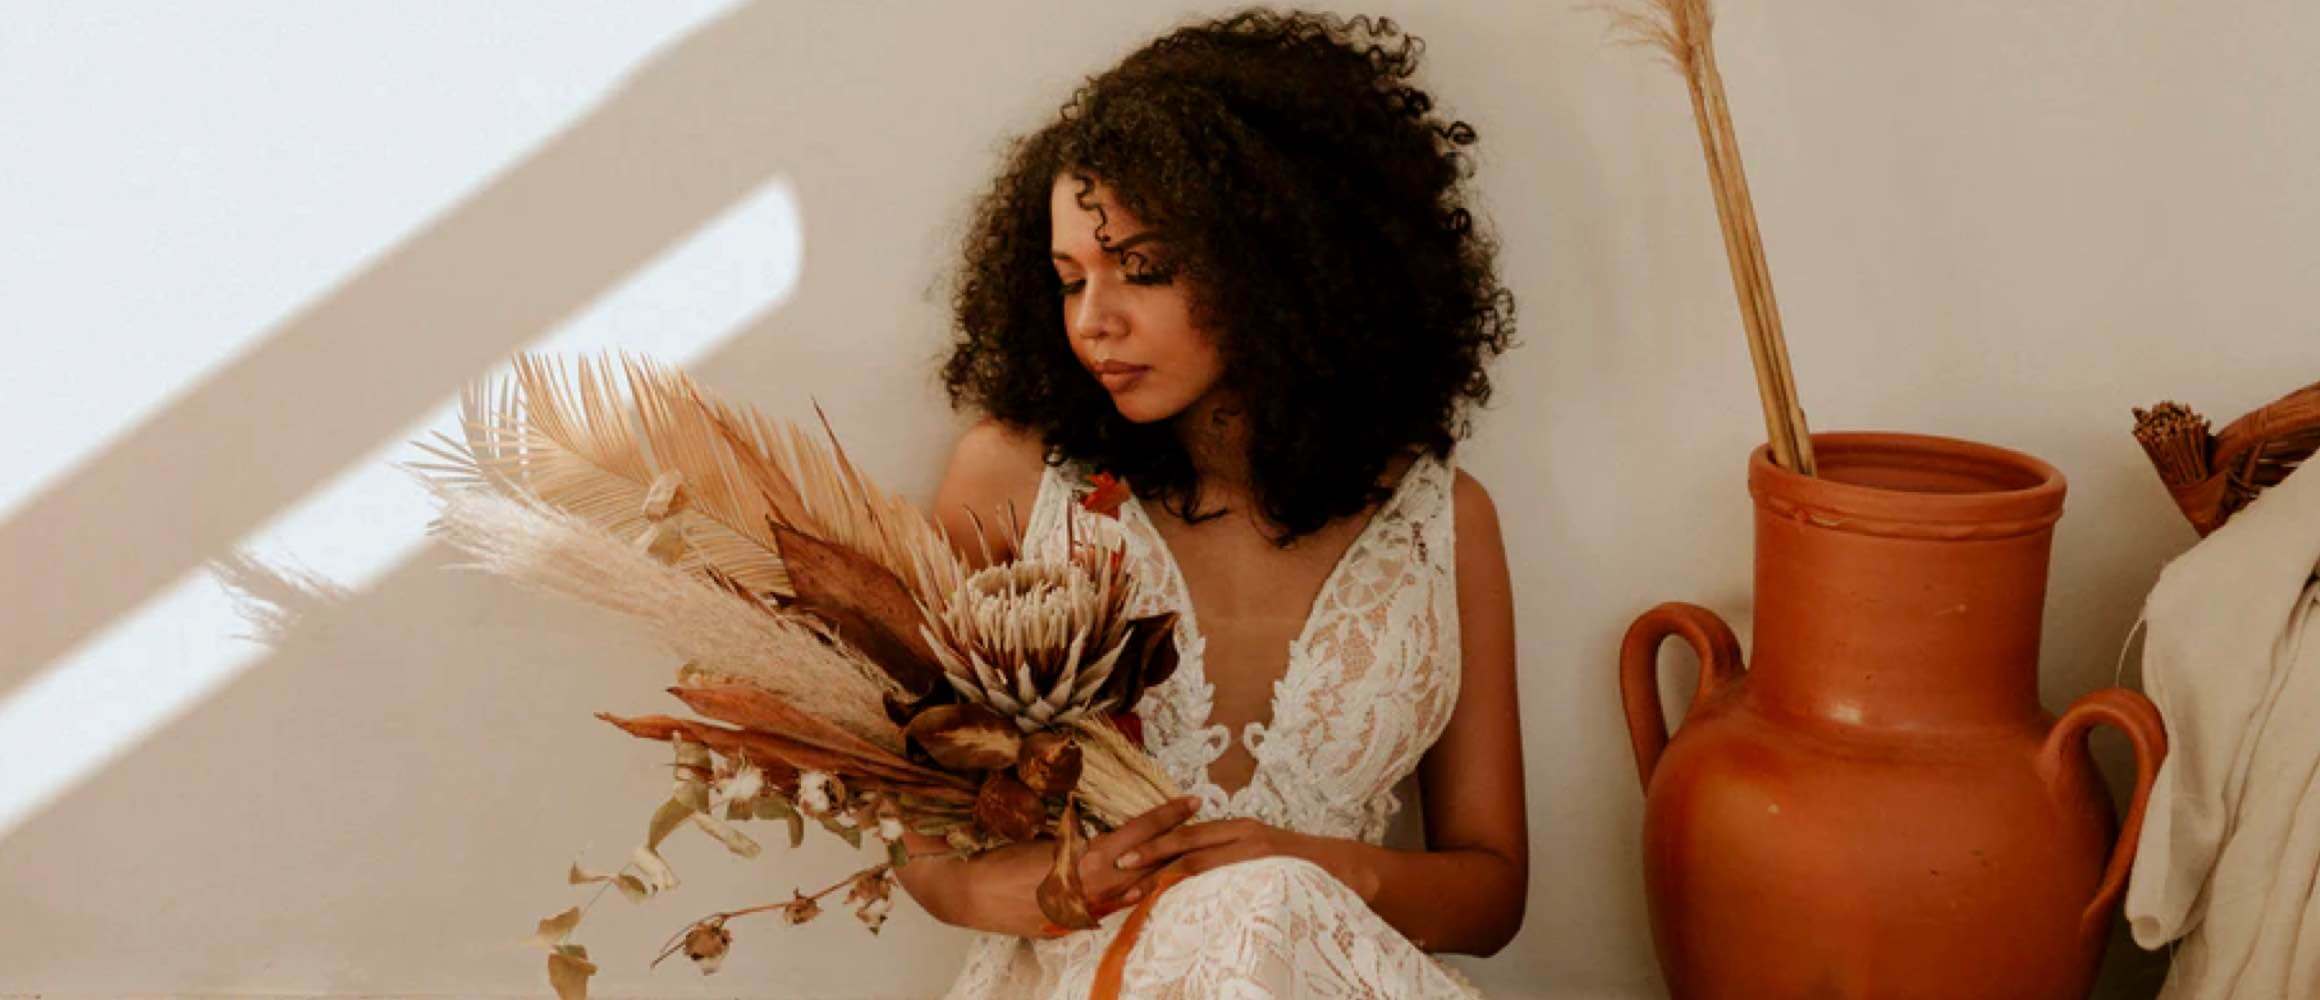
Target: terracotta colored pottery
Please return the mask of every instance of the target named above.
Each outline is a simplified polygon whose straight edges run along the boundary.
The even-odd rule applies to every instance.
[[[2023,454],[1970,442],[1903,434],[1815,434],[1819,478],[1777,469],[1760,448],[1749,462],[1756,528],[1755,665],[1746,671],[1733,632],[1712,612],[1687,604],[1660,605],[1634,623],[1622,648],[1622,690],[1645,795],[1644,866],[1655,945],[1671,992],[1677,998],[2058,998],[2087,994],[2129,869],[2148,791],[2166,749],[2161,717],[2143,696],[2115,687],[2084,696],[2057,720],[2038,703],[2037,658],[2053,525],[2060,518],[2065,483],[2052,466]],[[1664,725],[1654,668],[1658,646],[1671,635],[1685,638],[1703,661],[1697,692],[1672,742]],[[2084,742],[2098,723],[2125,730],[2137,758],[2137,785],[2124,823],[2119,825]]]

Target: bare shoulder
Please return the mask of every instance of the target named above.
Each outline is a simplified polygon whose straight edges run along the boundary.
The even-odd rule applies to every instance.
[[[1035,501],[1045,466],[1046,449],[1036,433],[987,417],[970,427],[956,442],[934,500],[933,514],[963,553],[979,558],[980,550],[973,537],[978,522],[995,548],[1005,536],[1000,516],[1011,509],[1016,532],[1021,533]]]
[[[1498,517],[1493,499],[1480,481],[1462,468],[1456,472],[1452,490],[1452,505],[1456,535],[1462,552],[1472,543],[1485,543],[1494,548],[1501,544]]]
[[[1462,617],[1503,618],[1510,611],[1511,599],[1508,561],[1495,503],[1481,482],[1461,469],[1455,477],[1451,499],[1456,566]]]

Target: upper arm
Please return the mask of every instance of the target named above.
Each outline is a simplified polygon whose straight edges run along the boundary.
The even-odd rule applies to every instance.
[[[975,538],[979,527],[993,554],[1002,553],[1010,536],[1003,518],[1012,518],[1014,538],[1021,535],[1037,495],[1044,466],[1045,449],[1036,436],[987,417],[968,429],[955,444],[933,502],[931,514],[971,565],[982,566],[984,545]],[[963,880],[967,878],[967,861],[944,856],[950,848],[943,839],[907,831],[904,841],[914,855],[933,855],[896,869],[898,880],[919,903],[940,920],[961,920]]]
[[[1505,858],[1527,873],[1527,841],[1522,752],[1517,704],[1513,600],[1506,555],[1494,504],[1479,482],[1460,471],[1453,489],[1453,503],[1461,664],[1460,691],[1448,726],[1420,763],[1420,789],[1429,848],[1483,849]]]
[[[1045,464],[1045,447],[1036,435],[987,417],[966,431],[956,444],[933,502],[933,516],[962,554],[974,565],[982,565],[983,545],[976,538],[979,527],[993,554],[1004,554],[1010,537],[1021,538],[1037,494]]]

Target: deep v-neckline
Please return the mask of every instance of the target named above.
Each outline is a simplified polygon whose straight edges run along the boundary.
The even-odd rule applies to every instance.
[[[1409,465],[1334,562],[1314,594],[1296,634],[1286,646],[1286,662],[1268,691],[1264,718],[1248,721],[1238,733],[1216,720],[1213,700],[1207,707],[1206,716],[1194,723],[1193,733],[1222,729],[1228,742],[1244,741],[1251,729],[1269,735],[1282,716],[1283,693],[1292,689],[1318,624],[1339,581],[1372,534],[1409,489],[1429,456],[1421,452]],[[1179,667],[1179,677],[1205,687],[1210,684],[1206,663],[1206,634],[1201,630],[1188,579],[1168,542],[1137,497],[1131,494],[1126,501],[1168,572],[1171,594],[1180,613],[1178,628],[1185,634],[1180,646],[1192,653]],[[1249,747],[1252,763],[1248,778],[1239,788],[1226,789],[1217,783],[1208,769],[1216,763],[1213,759],[1200,765],[1199,782],[1217,791],[1228,804],[1257,786],[1266,758],[1254,745]]]

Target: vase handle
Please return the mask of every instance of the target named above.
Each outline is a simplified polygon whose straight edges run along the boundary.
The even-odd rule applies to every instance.
[[[1685,603],[1663,603],[1640,616],[1626,633],[1621,652],[1621,688],[1626,717],[1641,782],[1647,788],[1658,761],[1670,738],[1663,714],[1658,685],[1657,654],[1664,639],[1679,635],[1691,646],[1701,661],[1700,682],[1686,714],[1742,675],[1743,660],[1737,639],[1723,620],[1707,608]]]
[[[2093,727],[2106,723],[2124,731],[2134,751],[2137,774],[2131,802],[2120,824],[2119,835],[2096,893],[2082,914],[2082,931],[2092,934],[2104,931],[2111,908],[2118,903],[2136,854],[2139,835],[2152,786],[2169,749],[2163,719],[2153,704],[2143,694],[2116,687],[2098,690],[2081,697],[2068,708],[2049,733],[2041,753],[2047,775],[2058,776],[2067,768],[2091,772],[2095,765],[2085,742]]]

